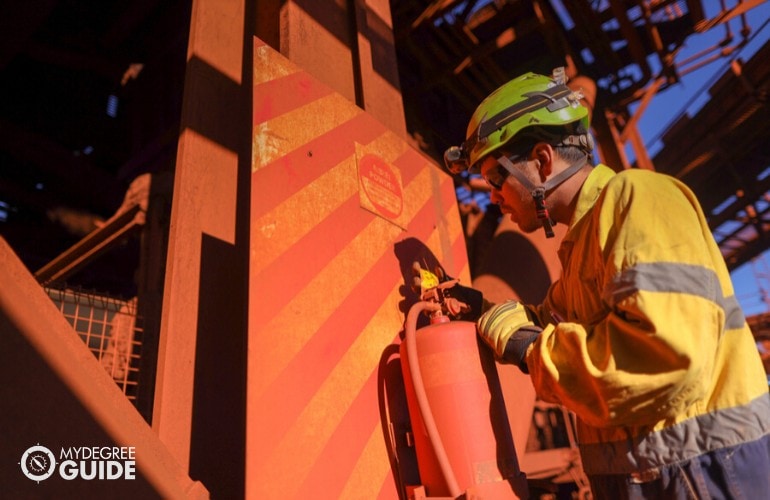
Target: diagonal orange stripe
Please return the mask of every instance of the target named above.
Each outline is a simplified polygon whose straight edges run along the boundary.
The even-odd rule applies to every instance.
[[[273,162],[253,172],[251,180],[253,196],[251,214],[251,219],[255,220],[276,207],[284,200],[320,177],[332,166],[355,154],[355,141],[364,144],[369,143],[382,133],[382,126],[365,113],[362,113],[308,142],[298,149],[288,152]]]
[[[388,480],[391,478],[387,478],[382,482],[382,486],[377,496],[377,500],[394,500],[398,498],[398,490],[393,486],[393,481]],[[356,498],[351,496],[350,498]]]
[[[288,152],[300,149],[317,138],[359,115],[365,114],[361,109],[351,105],[345,98],[335,93],[329,94],[307,102],[301,106],[271,119],[254,125],[252,132],[252,172],[260,170]]]
[[[259,252],[251,262],[250,274],[253,276],[272,264],[274,260],[298,242],[317,225],[321,223],[350,197],[363,198],[363,193],[359,193],[360,188],[356,160],[361,151],[377,151],[384,160],[394,160],[400,174],[402,170],[407,172],[406,178],[408,182],[415,165],[425,164],[424,159],[416,157],[419,162],[402,162],[403,157],[412,158],[406,145],[390,132],[386,132],[366,144],[356,143],[356,154],[344,158],[341,162],[326,169],[322,174],[294,193],[287,194],[280,204],[261,214],[256,213],[251,219],[251,245],[255,248],[259,248]],[[432,176],[423,175],[425,181],[430,182]],[[278,183],[275,189],[282,189],[286,185]],[[407,205],[417,205],[407,198]],[[403,217],[405,220],[409,211],[405,209]],[[399,163],[403,163],[403,168],[399,168]]]
[[[380,424],[376,425],[357,462],[352,469],[347,482],[337,498],[341,500],[351,500],[363,498],[371,499],[386,493],[385,498],[394,500],[399,498],[399,488],[395,480],[388,459],[388,452]]]
[[[379,422],[379,415],[377,399],[377,378],[378,372],[376,368],[368,378],[355,399],[338,424],[334,432],[326,443],[323,450],[316,459],[313,467],[305,478],[297,493],[296,498],[312,498],[319,488],[322,484],[324,492],[330,499],[338,497],[369,438],[374,424]]]
[[[290,74],[255,85],[253,96],[253,124],[258,124],[277,117],[294,110],[312,101],[331,94],[332,90],[319,82],[303,71]]]
[[[267,432],[258,439],[262,457],[267,458],[298,415],[317,391],[323,382],[388,293],[399,282],[387,282],[381,277],[393,275],[392,269],[398,265],[388,251],[367,272],[345,300],[286,367],[265,393],[252,404],[261,413],[252,426],[258,430],[263,429]],[[419,240],[426,240],[434,229],[430,215],[434,206],[429,201],[421,209],[409,229],[409,233]]]
[[[292,266],[292,262],[287,260],[286,265],[271,265],[273,269],[281,270],[273,279],[282,281],[252,280],[259,287],[253,287],[250,303],[250,363],[260,367],[259,377],[250,380],[252,397],[261,394],[336,310],[354,290],[361,278],[360,273],[376,264],[386,246],[404,234],[399,228],[379,218],[371,216],[369,224],[334,257],[309,275],[305,267],[300,274]],[[407,213],[412,214],[430,203],[430,191],[426,192],[423,187],[430,178],[430,169],[422,169],[419,176],[407,186]],[[275,302],[266,302],[273,299],[270,295],[287,286],[296,290],[277,311]],[[306,246],[312,258],[318,258],[312,252],[316,247],[331,244],[321,239],[313,241],[314,245]],[[282,332],[281,342],[276,342],[271,336],[258,334],[263,330],[273,332]],[[345,220],[343,211],[338,225],[343,228],[351,225],[351,220]],[[459,224],[455,234],[463,234]],[[299,317],[303,328],[297,327]],[[310,315],[302,314],[305,310],[311,311]],[[399,269],[396,261],[393,269]],[[358,209],[359,214],[368,212]]]
[[[254,291],[255,314],[250,316],[252,320],[252,327],[258,329],[269,321],[271,317],[288,304],[311,277],[315,276],[352,240],[373,220],[372,214],[359,208],[359,197],[356,193],[312,229],[290,248],[268,266],[252,277],[252,283],[261,285]],[[411,182],[419,170],[410,167],[403,172],[403,179],[405,183]],[[304,276],[305,280],[295,278]],[[287,273],[287,269],[291,269],[291,274]]]
[[[389,492],[396,494],[397,486],[391,473],[382,425],[378,418],[379,412],[376,387],[372,387],[373,379],[372,367],[380,365],[383,350],[399,338],[389,339],[381,335],[382,328],[397,328],[399,321],[390,319],[391,312],[383,313],[389,309],[395,311],[400,293],[394,289],[367,326],[357,337],[307,404],[269,459],[270,476],[288,474],[292,486],[284,486],[281,492],[296,498],[306,498],[320,488],[331,498],[375,498],[385,480],[390,486]],[[427,243],[433,246],[438,238],[435,230]],[[454,242],[455,247],[463,247],[463,237]],[[303,488],[296,495],[293,486],[299,487]]]

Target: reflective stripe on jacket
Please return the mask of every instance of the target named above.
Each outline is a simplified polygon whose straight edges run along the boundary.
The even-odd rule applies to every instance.
[[[602,164],[594,168],[581,189],[575,214],[559,250],[563,276],[551,286],[543,305],[528,308],[544,331],[527,353],[527,364],[537,392],[544,400],[562,404],[576,413],[584,470],[589,474],[625,473],[668,464],[708,451],[757,439],[770,432],[770,401],[766,378],[753,338],[734,295],[729,273],[695,196],[682,182],[663,174],[637,169],[617,173]]]

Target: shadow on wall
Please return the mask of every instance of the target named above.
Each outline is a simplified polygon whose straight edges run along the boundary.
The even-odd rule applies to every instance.
[[[378,398],[382,429],[392,473],[401,500],[408,498],[405,485],[419,485],[420,481],[414,445],[406,440],[411,428],[398,344],[387,345],[382,353],[378,370]],[[418,262],[422,268],[434,271],[438,268],[444,269],[438,259],[426,245],[416,238],[408,238],[394,244],[394,253],[398,260],[403,282],[400,288],[400,293],[403,298],[399,303],[399,309],[403,314],[405,319],[410,308],[420,300],[419,291],[413,285],[413,263]],[[429,323],[426,316],[420,319],[418,329]],[[404,332],[403,326],[398,336],[403,340]]]
[[[479,274],[474,280],[474,286],[482,291],[487,299],[493,302],[498,302],[514,298],[528,304],[538,304],[544,300],[551,281],[547,265],[537,247],[526,237],[518,232],[510,231],[504,231],[496,236],[487,252]]]
[[[416,262],[424,269],[428,270],[438,275],[447,274],[442,265],[437,258],[427,246],[419,240],[415,238],[408,238],[394,244],[394,252],[399,262],[399,267],[403,280],[403,284],[400,289],[403,299],[399,304],[399,310],[406,316],[412,306],[420,300],[420,293],[419,289],[413,286],[414,275],[413,270],[413,264]],[[426,315],[418,324],[418,328],[428,324],[428,320]],[[403,339],[403,330],[400,337]]]

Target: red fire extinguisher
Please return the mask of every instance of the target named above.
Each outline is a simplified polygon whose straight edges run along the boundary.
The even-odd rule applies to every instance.
[[[492,352],[479,343],[475,324],[467,321],[451,321],[442,311],[441,289],[431,295],[439,300],[424,300],[412,306],[407,316],[404,341],[400,350],[408,406],[421,483],[407,488],[411,498],[466,498],[505,499],[528,498],[526,480],[519,467]],[[430,313],[431,325],[416,330],[417,321],[421,313]],[[451,286],[450,282],[439,286]]]

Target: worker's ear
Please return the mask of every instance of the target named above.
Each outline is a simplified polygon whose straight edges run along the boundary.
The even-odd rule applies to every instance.
[[[550,145],[544,142],[539,142],[534,146],[530,155],[530,160],[534,162],[536,167],[539,171],[541,179],[544,182],[553,172],[554,149]]]

